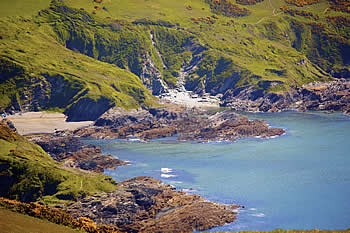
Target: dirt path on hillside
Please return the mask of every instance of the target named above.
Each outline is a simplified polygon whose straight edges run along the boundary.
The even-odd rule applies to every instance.
[[[274,17],[283,13],[283,12],[276,13],[276,9],[272,4],[271,0],[269,0],[269,4],[272,9],[272,14],[271,16],[267,16],[263,17],[255,23],[254,23],[255,25],[260,23],[267,18],[272,17]]]

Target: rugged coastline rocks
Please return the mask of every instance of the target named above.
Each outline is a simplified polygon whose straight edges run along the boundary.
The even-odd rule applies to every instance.
[[[16,211],[52,221],[56,223],[78,228],[90,232],[191,232],[195,229],[202,230],[232,222],[236,219],[236,205],[224,205],[210,202],[195,194],[188,194],[182,191],[176,191],[174,187],[164,184],[160,181],[149,177],[138,177],[118,183],[113,180],[114,188],[107,192],[102,191],[82,195],[71,201],[53,204],[55,206],[47,206],[40,203],[18,203],[14,206],[12,201],[5,201],[5,207]],[[73,167],[81,168],[81,162],[91,158],[89,154],[100,154],[100,148],[82,145],[78,138],[74,137],[67,132],[58,132],[53,135],[32,135],[30,139],[41,144],[43,148],[51,153],[56,160],[61,161],[68,159],[75,159]],[[1,135],[4,141],[15,141],[20,139],[26,142],[27,138],[20,136],[7,126],[5,122],[1,124]],[[20,154],[23,161],[32,160],[33,164],[43,162],[25,154]],[[17,179],[11,179],[4,171],[1,177],[3,185],[5,179],[15,183]],[[40,179],[28,179],[27,185],[36,185],[32,183]],[[90,167],[86,170],[95,171],[100,171],[95,167]],[[76,170],[71,168],[67,171],[75,174]],[[61,167],[62,165],[54,162],[53,166]],[[6,169],[9,165],[3,164],[1,168]],[[94,174],[86,172],[87,177]],[[40,200],[33,197],[30,201]],[[39,147],[32,145],[37,149],[41,151]],[[53,194],[45,193],[47,197]],[[84,188],[81,182],[80,189]],[[50,158],[46,154],[46,159]]]
[[[117,190],[113,192],[100,194],[90,197],[85,198],[66,207],[65,210],[75,217],[87,217],[93,220],[98,224],[112,225],[117,226],[120,231],[127,232],[191,232],[194,230],[203,230],[228,223],[232,222],[236,219],[236,215],[234,211],[239,206],[231,205],[229,206],[210,202],[197,195],[191,194],[187,194],[183,192],[175,191],[172,186],[163,184],[159,181],[150,177],[138,177],[119,183]]]
[[[235,88],[237,89],[227,91],[222,98],[222,106],[231,108],[237,111],[252,111],[273,112],[277,112],[285,110],[294,109],[301,111],[311,110],[312,111],[341,111],[346,114],[350,114],[350,80],[344,79],[339,79],[334,81],[324,83],[320,82],[303,85],[302,87],[293,89],[287,92],[277,94],[275,93],[266,93],[253,87],[253,86],[242,88]]]
[[[103,173],[105,169],[114,169],[118,166],[126,165],[127,163],[111,155],[103,155],[101,149],[94,145],[87,145],[82,142],[79,138],[75,137],[71,132],[67,131],[61,131],[51,135],[50,134],[34,135],[26,137],[33,142],[39,145],[55,160],[59,162],[63,162],[66,167],[78,168],[83,170],[87,170],[96,172]]]
[[[92,196],[88,196],[66,205],[61,205],[57,206],[72,216],[76,219],[91,219],[93,224],[100,226],[111,226],[119,232],[191,232],[196,229],[203,230],[228,223],[232,222],[237,218],[234,209],[239,207],[235,205],[229,206],[210,202],[195,194],[190,194],[180,191],[176,191],[174,187],[164,184],[160,181],[150,177],[137,177],[129,180],[117,183],[117,190],[107,193],[99,193]],[[109,155],[102,155],[100,148],[90,145],[84,145],[78,138],[74,137],[67,132],[60,132],[53,135],[34,135],[29,138],[40,145],[57,161],[63,161],[65,166],[72,167],[95,172],[102,172],[106,168],[112,168],[127,164]]]
[[[284,129],[270,128],[265,121],[257,120],[250,120],[245,116],[239,115],[231,111],[215,112],[206,111],[194,108],[188,109],[181,107],[175,107],[171,108],[157,108],[135,110],[128,112],[118,109],[112,109],[100,117],[96,122],[94,126],[75,131],[74,134],[84,137],[103,138],[121,138],[125,139],[135,137],[144,140],[172,136],[177,136],[177,140],[188,140],[201,142],[206,141],[234,141],[240,138],[247,137],[269,137],[283,135]]]

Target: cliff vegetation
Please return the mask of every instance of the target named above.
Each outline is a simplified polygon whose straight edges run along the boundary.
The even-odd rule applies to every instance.
[[[25,138],[16,133],[3,122],[0,125],[0,179],[1,187],[0,196],[27,202],[32,201],[43,201],[47,203],[53,203],[69,201],[73,201],[85,196],[99,192],[115,190],[116,186],[111,178],[100,174],[96,174],[67,169],[63,167],[63,164],[56,162],[39,146],[30,142]]]
[[[172,2],[161,0],[156,2],[136,0],[128,1],[88,1],[54,0],[50,2],[42,0],[31,3],[31,7],[18,9],[5,1],[1,2],[0,35],[0,92],[1,96],[0,105],[3,110],[38,110],[55,109],[66,113],[70,120],[94,120],[104,112],[114,106],[133,108],[154,105],[154,99],[151,94],[160,95],[168,89],[184,85],[186,89],[197,93],[224,94],[237,88],[253,86],[264,93],[281,92],[316,81],[327,81],[337,78],[349,78],[350,46],[348,1],[332,0],[302,0],[238,1],[223,0],[211,1]]]

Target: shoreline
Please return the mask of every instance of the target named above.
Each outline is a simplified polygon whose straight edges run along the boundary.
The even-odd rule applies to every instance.
[[[208,202],[208,199],[203,201],[190,203],[192,201],[189,201],[189,205],[182,210],[180,210],[180,207],[175,207],[172,205],[166,207],[158,208],[158,203],[152,211],[156,211],[152,214],[147,211],[142,213],[148,216],[153,216],[155,213],[160,215],[162,219],[156,218],[156,220],[145,220],[149,222],[147,222],[141,227],[146,227],[143,229],[154,229],[153,226],[159,224],[170,225],[169,218],[178,218],[175,216],[183,216],[184,219],[195,217],[204,221],[206,217],[205,213],[201,213],[199,210],[203,208],[207,208],[212,211],[220,211],[220,213],[227,211],[228,210],[224,208],[222,209],[211,206],[202,206],[208,204],[202,204]],[[154,197],[148,191],[150,187],[155,190],[157,189],[162,190],[167,193],[172,192],[164,186],[152,186],[159,182],[152,178],[144,178],[136,177],[136,178],[119,182],[125,184],[128,190],[134,190],[137,195],[141,193],[145,196],[151,195],[151,199]],[[11,119],[22,119],[24,123],[31,124],[34,122],[39,122],[44,119],[48,121],[58,121],[60,122],[66,118],[62,117],[63,114],[52,114],[40,113],[27,113],[19,114]],[[109,214],[107,213],[96,214],[91,208],[90,210],[83,207],[84,202],[89,202],[88,196],[87,199],[82,200],[74,203],[70,208],[73,213],[77,208],[80,212],[85,213],[83,216],[75,215],[78,217],[85,217],[86,214],[89,213],[89,217],[96,222],[103,217],[107,219],[111,219],[113,217],[106,217]],[[91,197],[96,201],[102,200],[103,204],[99,208],[103,209],[107,206],[108,208],[110,198],[115,198],[114,194],[115,195],[121,195],[117,192],[113,194],[106,194],[106,196],[100,197]],[[172,198],[177,198],[178,204],[181,205],[180,203],[188,197],[184,196],[178,196],[178,193],[174,193]],[[155,194],[154,198],[161,198],[158,201],[159,205],[163,205],[165,203],[163,197],[158,197]],[[116,203],[112,208],[119,212],[120,208],[125,208],[120,206]],[[136,193],[135,188],[141,185],[144,185],[144,189],[139,189]],[[174,211],[167,212],[169,208],[175,208]],[[65,132],[61,132],[61,136],[66,137]],[[135,220],[134,224],[138,224],[138,228],[140,223]],[[125,225],[125,230],[132,226]],[[230,216],[229,219],[233,219],[237,216]],[[216,116],[221,122],[223,118]],[[142,202],[147,199],[143,199],[137,200]],[[99,222],[102,224],[105,224],[109,222]],[[164,169],[164,173],[170,169]],[[208,229],[212,228],[214,226],[210,226]],[[211,216],[207,215],[208,219]],[[191,212],[192,215],[187,214]],[[57,136],[59,133],[54,134]],[[51,134],[48,131],[47,134]],[[145,211],[142,208],[141,211]],[[194,209],[187,209],[192,208]]]
[[[23,113],[17,113],[13,115],[9,115],[3,119],[8,119],[13,123],[19,134],[23,135],[38,134],[51,134],[57,131],[63,131],[67,130],[72,131],[85,127],[93,125],[93,121],[70,122],[66,122],[67,117],[62,113],[40,112],[25,112]]]
[[[42,204],[37,198],[33,198],[31,206],[35,205],[37,207],[42,206],[47,210],[59,210],[69,214],[71,219],[86,219],[88,222],[97,226],[114,228],[116,232],[153,232],[157,231],[166,232],[191,232],[194,230],[206,230],[235,221],[237,213],[233,210],[240,207],[233,204],[229,206],[225,204],[211,202],[195,194],[190,194],[176,190],[171,186],[151,177],[140,176],[121,182],[116,182],[110,177],[102,178],[106,181],[116,185],[113,190],[94,193],[88,195],[76,196],[65,195],[61,198],[56,196],[59,200],[69,202],[47,206]],[[33,138],[48,137],[50,138],[44,142],[50,143],[49,147],[52,146],[53,150],[64,153],[62,156],[49,153],[56,163],[52,165],[64,169],[65,165],[64,160],[68,158],[72,163],[72,159],[66,155],[70,156],[76,152],[77,161],[81,163],[82,153],[86,156],[92,155],[83,165],[83,167],[90,166],[94,169],[94,158],[98,161],[107,162],[111,165],[105,158],[96,158],[94,153],[101,153],[101,149],[97,147],[86,148],[85,146],[80,147],[78,142],[79,138],[72,136],[73,141],[68,138],[67,132],[59,132],[49,135],[33,135]],[[16,140],[16,136],[24,142],[29,139],[19,135],[9,127],[8,122],[4,121],[1,124],[1,128],[4,132],[4,138],[11,141],[14,137],[15,142],[20,143],[20,140]],[[74,173],[79,170],[73,171],[74,167],[82,169],[82,166],[68,166],[67,171]],[[83,174],[90,175],[97,174],[96,170],[86,169],[88,172]],[[30,157],[32,163],[39,163],[34,154],[34,159]],[[80,180],[80,189],[84,183]],[[55,140],[61,138],[68,141]],[[52,193],[47,195],[55,195],[58,193]],[[73,150],[66,151],[67,147]],[[21,158],[25,156],[24,153]],[[169,212],[170,209],[174,210]]]

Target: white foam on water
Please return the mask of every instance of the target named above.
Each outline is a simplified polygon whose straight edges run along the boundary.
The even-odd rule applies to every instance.
[[[171,173],[173,170],[174,169],[168,168],[161,168],[161,172],[164,173]]]
[[[187,193],[194,193],[198,191],[192,188],[185,188],[181,190]]]
[[[265,215],[264,213],[257,213],[255,214],[251,214],[251,216],[262,218],[266,216]]]
[[[176,177],[176,175],[166,174],[161,174],[162,179],[163,178],[167,178]]]

